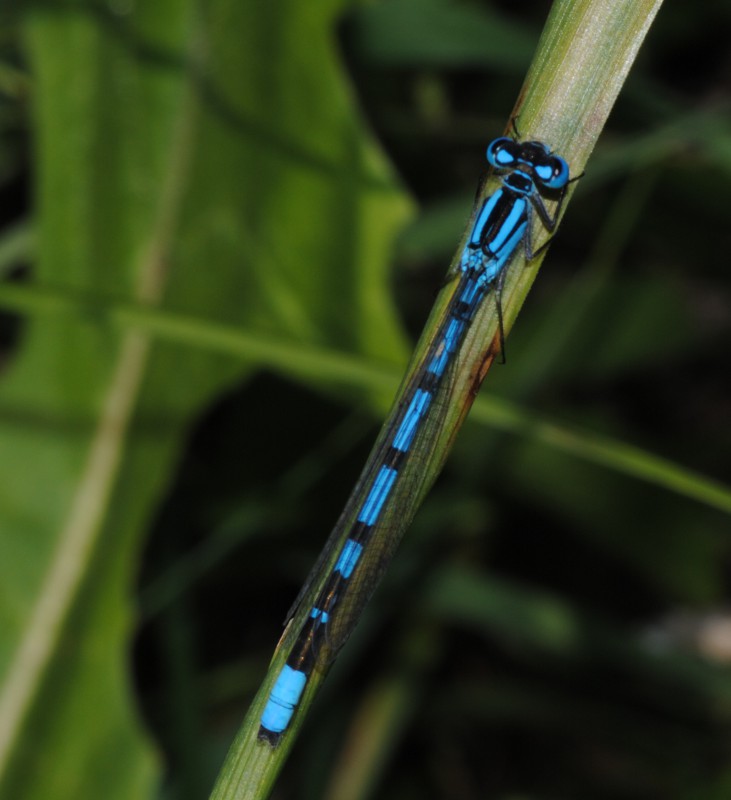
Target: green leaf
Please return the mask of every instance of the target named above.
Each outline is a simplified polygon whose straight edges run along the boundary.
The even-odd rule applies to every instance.
[[[309,343],[337,338],[347,350],[394,363],[405,356],[404,342],[386,288],[386,265],[394,234],[409,216],[409,206],[376,147],[364,136],[340,70],[332,35],[339,4],[191,2],[163,0],[113,12],[100,5],[40,5],[25,11],[26,52],[32,71],[36,138],[37,262],[33,279],[66,292],[181,313]],[[78,314],[41,316],[29,324],[4,380],[0,409],[2,475],[0,582],[3,587],[0,644],[0,796],[16,800],[78,797],[141,798],[153,794],[159,780],[159,764],[131,698],[127,650],[135,620],[130,598],[144,532],[167,487],[191,421],[214,396],[249,373],[245,361],[98,322],[93,298]]]

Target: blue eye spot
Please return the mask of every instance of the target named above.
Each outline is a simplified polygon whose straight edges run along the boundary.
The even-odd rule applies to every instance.
[[[536,174],[545,187],[549,189],[561,189],[568,183],[569,175],[569,167],[566,161],[559,156],[554,156],[551,160],[549,164],[536,169]],[[548,174],[544,176],[543,171],[546,170]]]
[[[513,164],[515,160],[515,143],[512,139],[505,137],[501,137],[492,141],[487,147],[486,156],[488,163],[495,168],[504,168]]]

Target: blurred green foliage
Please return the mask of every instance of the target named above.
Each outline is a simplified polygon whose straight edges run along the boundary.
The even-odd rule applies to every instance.
[[[349,389],[308,362],[299,370],[111,326],[104,310],[112,303],[133,303],[240,329],[299,354],[314,346],[395,371],[422,325],[468,214],[486,140],[503,130],[548,10],[545,3],[390,0],[374,4],[167,0],[155,3],[23,3],[0,17],[0,273],[12,282],[83,296],[77,315],[2,317],[4,366],[0,388],[0,660],[4,697],[28,693],[20,725],[0,714],[0,735],[11,733],[0,784],[1,798],[205,798],[278,638],[280,623],[357,477],[384,410],[384,387]],[[339,660],[276,790],[278,798],[724,798],[730,796],[731,618],[728,611],[729,521],[722,511],[568,453],[523,426],[519,435],[469,423],[357,633]],[[728,47],[731,2],[667,5],[661,12],[509,342],[507,366],[491,371],[484,392],[522,409],[523,420],[550,421],[641,448],[721,483],[728,481],[730,292],[728,273],[731,148]]]

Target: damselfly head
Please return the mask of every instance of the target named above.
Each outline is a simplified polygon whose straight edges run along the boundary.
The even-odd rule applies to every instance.
[[[537,141],[518,142],[508,137],[499,137],[491,142],[488,146],[486,156],[490,165],[497,169],[517,169],[532,176],[539,185],[550,190],[561,189],[569,182],[569,168],[567,162],[559,156],[552,154],[549,148],[541,142]]]

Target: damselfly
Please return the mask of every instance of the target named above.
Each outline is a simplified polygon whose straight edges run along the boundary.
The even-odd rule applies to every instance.
[[[527,261],[531,261],[549,242],[534,250],[532,227],[535,214],[548,233],[554,230],[569,181],[569,164],[540,142],[499,137],[487,147],[487,161],[501,177],[501,186],[481,204],[459,263],[458,283],[436,333],[402,393],[402,400],[382,432],[354,492],[317,563],[287,618],[290,623],[304,605],[308,612],[269,695],[260,723],[258,738],[275,746],[287,729],[313,669],[328,666],[348,638],[395,549],[403,526],[392,524],[399,515],[399,501],[412,493],[420,466],[414,463],[414,452],[426,448],[424,437],[438,437],[448,404],[453,364],[483,299],[494,290],[498,317],[500,350],[504,353],[504,332],[501,299],[508,264],[522,243]],[[541,193],[556,193],[557,201],[553,216],[547,209]]]

